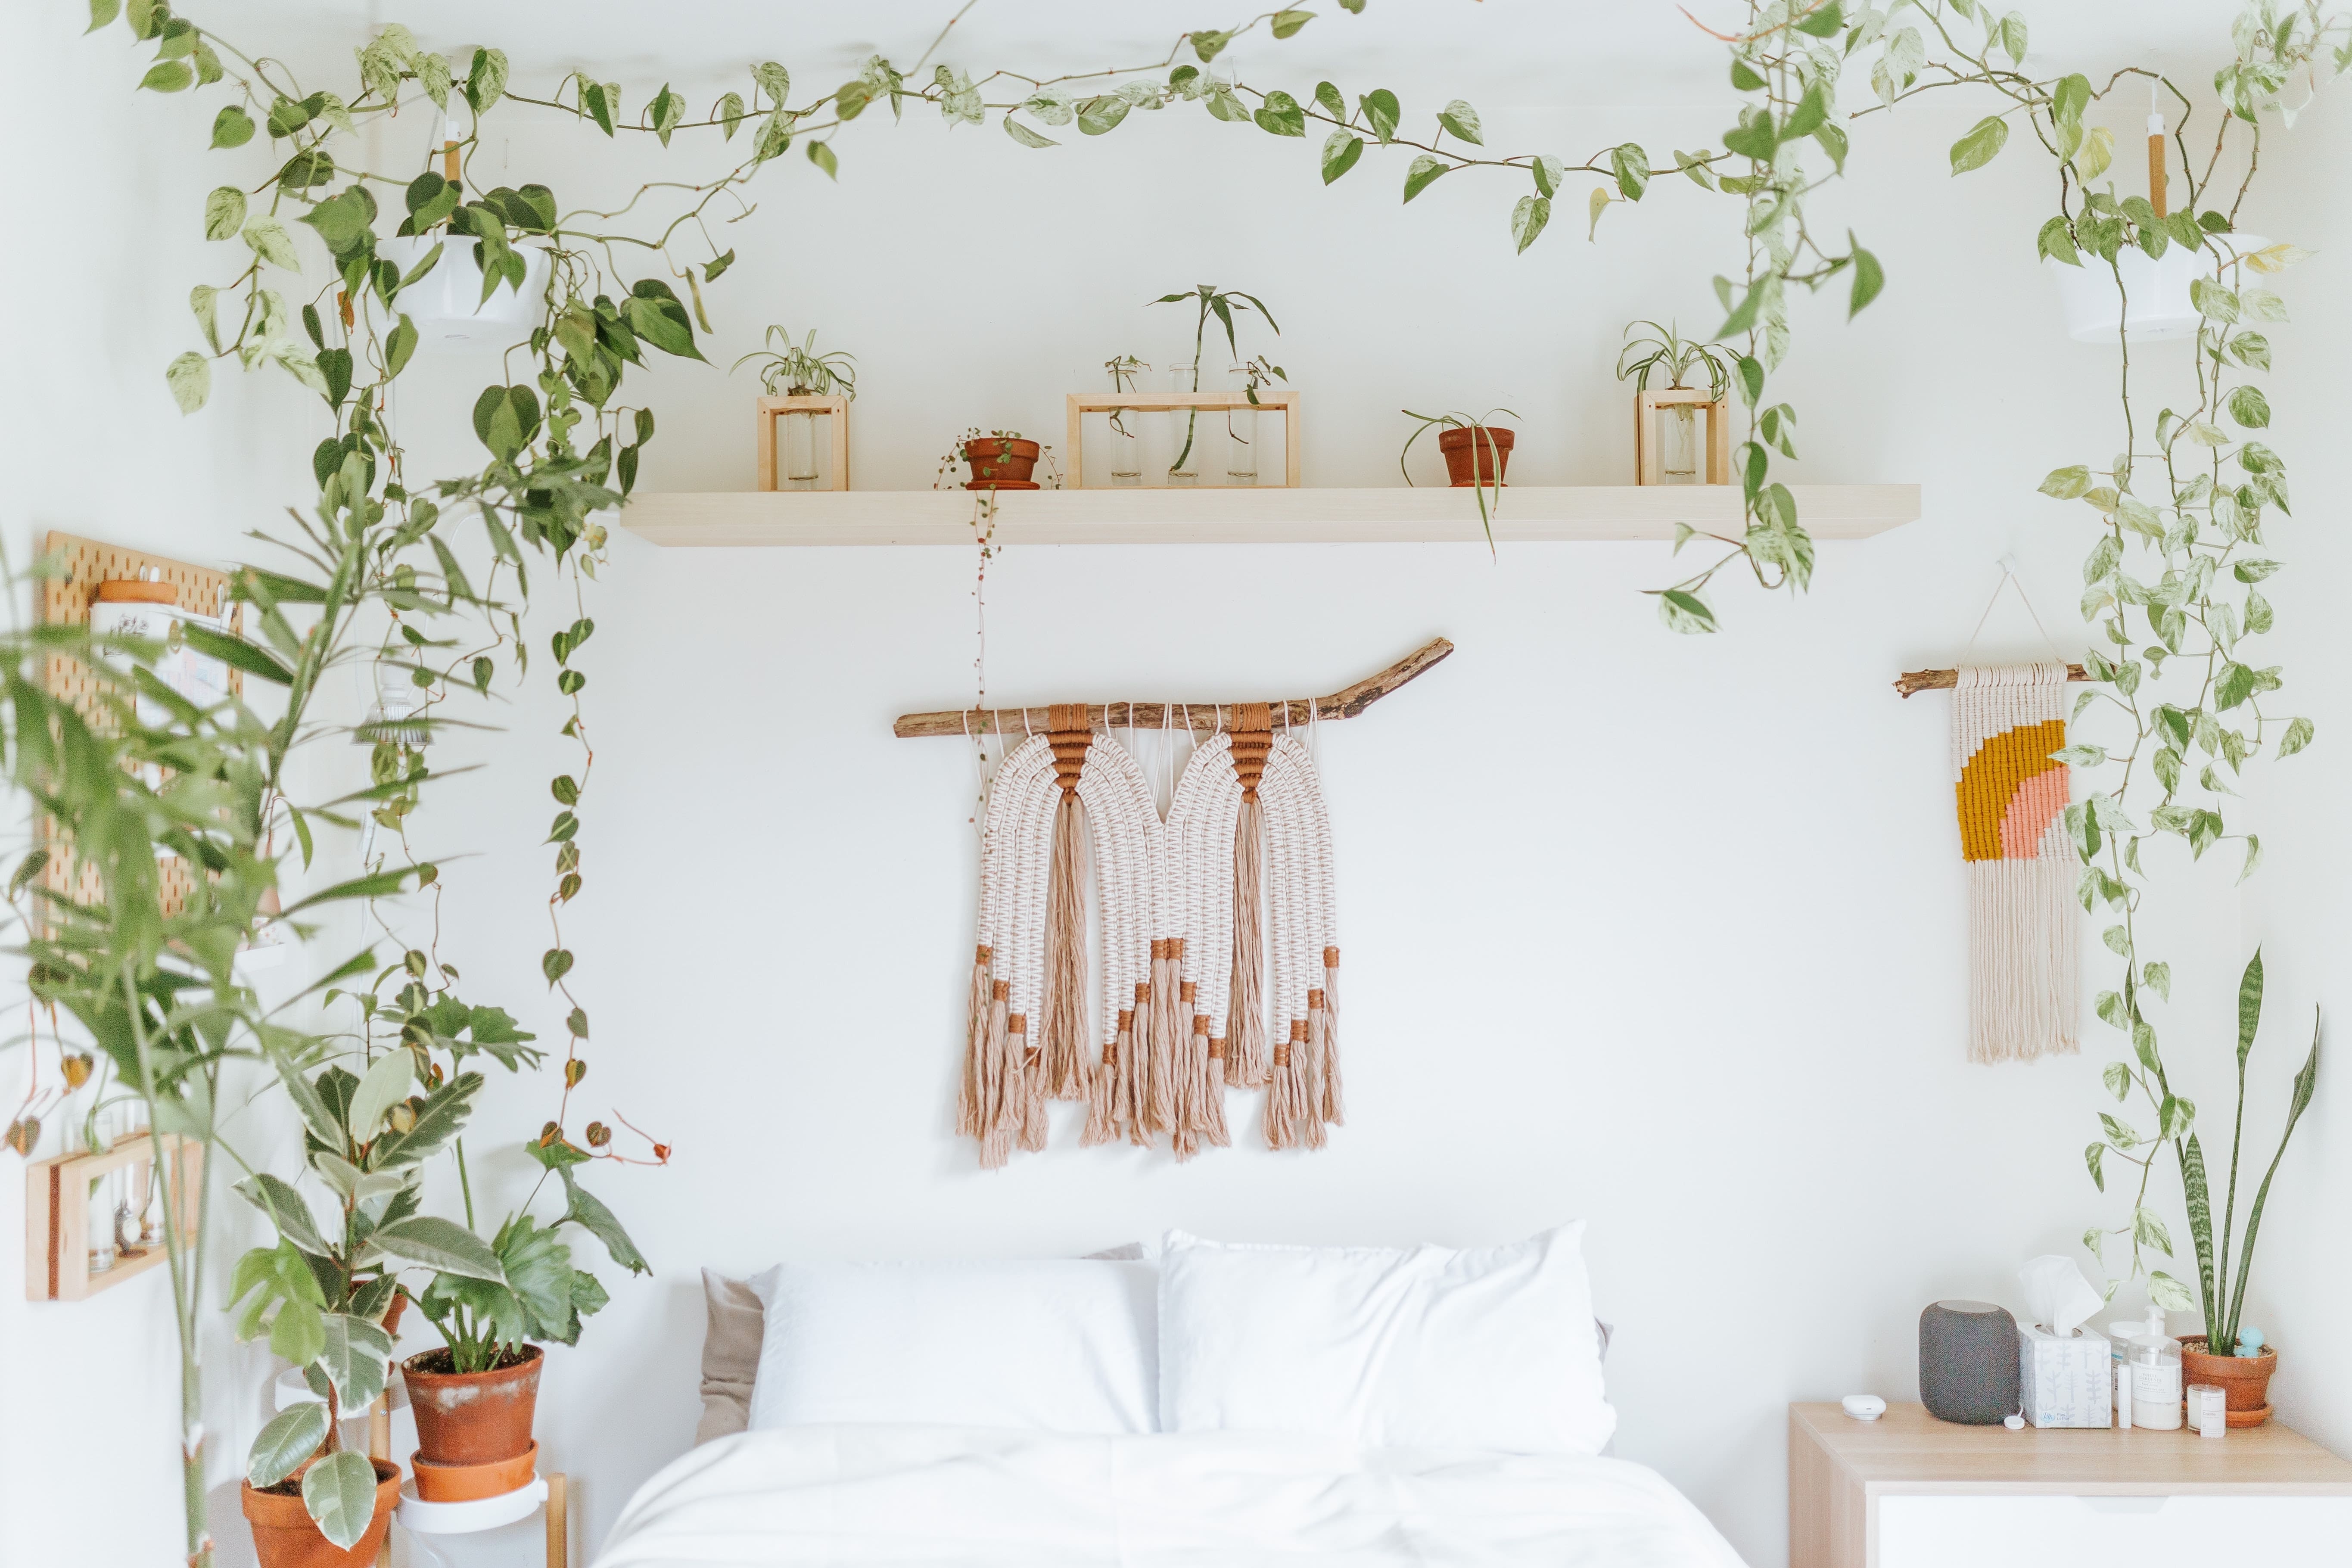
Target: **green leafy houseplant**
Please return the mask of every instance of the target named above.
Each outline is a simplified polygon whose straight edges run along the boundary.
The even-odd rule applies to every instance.
[[[398,1269],[410,1265],[502,1282],[501,1260],[466,1228],[420,1211],[421,1164],[457,1136],[484,1080],[476,1073],[459,1073],[425,1096],[411,1098],[415,1056],[397,1047],[378,1058],[362,1077],[335,1066],[309,1079],[289,1072],[283,1083],[302,1118],[310,1169],[338,1198],[338,1225],[325,1227],[294,1185],[267,1172],[256,1172],[236,1189],[268,1218],[279,1237],[274,1247],[254,1248],[238,1260],[229,1291],[237,1335],[246,1341],[267,1334],[271,1351],[299,1367],[320,1402],[298,1405],[276,1416],[257,1435],[247,1459],[247,1479],[256,1489],[281,1486],[301,1468],[300,1492],[311,1519],[329,1541],[346,1550],[358,1542],[373,1518],[377,1479],[367,1458],[341,1448],[339,1414],[363,1408],[383,1391],[393,1337],[383,1325],[395,1300]]]
[[[836,392],[855,400],[855,358],[845,351],[815,352],[815,331],[813,328],[803,342],[795,344],[788,329],[773,323],[767,328],[762,342],[782,345],[756,350],[737,359],[732,369],[758,361],[762,386],[770,395],[830,395]]]
[[[1228,336],[1229,351],[1239,360],[1234,312],[1253,310],[1264,317],[1277,336],[1281,330],[1265,305],[1254,296],[1239,290],[1221,290],[1213,285],[1200,284],[1194,289],[1163,295],[1150,303],[1195,302],[1197,309],[1195,343],[1190,369],[1190,392],[1200,392],[1200,359],[1204,351],[1206,324],[1213,314],[1222,323]],[[1196,442],[1198,409],[1188,409],[1182,444],[1171,467],[1171,473],[1182,472]],[[1251,364],[1265,366],[1264,373],[1254,369],[1247,379],[1246,400],[1254,405],[1258,402],[1256,394],[1265,373],[1283,376],[1279,367],[1265,366],[1262,357]]]
[[[1680,337],[1676,330],[1647,320],[1629,323],[1616,371],[1618,380],[1636,379],[1637,390],[1647,390],[1652,374],[1666,374],[1668,388],[1682,389],[1695,371],[1703,366],[1711,395],[1722,397],[1729,386],[1732,367],[1726,362],[1737,356],[1719,345]],[[1640,328],[1648,328],[1649,335],[1637,338],[1633,335]]]
[[[1429,416],[1402,409],[1406,417],[1418,422],[1400,450],[1399,468],[1409,487],[1414,484],[1405,460],[1420,437],[1434,428],[1442,431],[1462,429],[1471,432],[1475,457],[1473,489],[1491,553],[1495,546],[1492,531],[1489,489],[1493,509],[1499,509],[1504,459],[1489,426],[1494,415],[1502,414],[1519,418],[1516,411],[1497,406],[1482,416],[1456,410]]]

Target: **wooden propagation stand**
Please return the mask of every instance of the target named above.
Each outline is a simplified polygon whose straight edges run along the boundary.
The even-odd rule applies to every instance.
[[[1299,394],[1297,390],[1261,391],[1255,405],[1242,391],[1073,394],[1067,395],[1066,447],[1069,489],[1083,489],[1082,421],[1084,414],[1125,411],[1162,412],[1192,409],[1206,411],[1250,410],[1283,415],[1285,443],[1283,488],[1298,488],[1300,481]],[[1139,489],[1192,488],[1162,486],[1135,486]]]
[[[1711,396],[1706,390],[1690,388],[1669,388],[1654,391],[1645,389],[1635,393],[1637,485],[1664,485],[1664,454],[1657,430],[1659,409],[1692,405],[1703,411],[1706,426],[1705,447],[1705,483],[1711,485],[1732,483],[1729,458],[1730,422],[1727,399]]]
[[[89,1181],[119,1169],[148,1167],[153,1163],[154,1145],[143,1131],[122,1138],[105,1152],[63,1154],[35,1163],[26,1168],[26,1296],[32,1300],[80,1300],[165,1262],[169,1250],[164,1245],[123,1252],[111,1268],[93,1276],[88,1267]],[[183,1234],[194,1233],[205,1152],[202,1143],[175,1133],[161,1135],[165,1156],[175,1163],[169,1189],[178,1199]]]
[[[758,465],[757,489],[771,492],[780,489],[779,455],[780,417],[789,413],[829,416],[830,482],[825,488],[836,490],[849,489],[848,399],[845,395],[763,395],[757,399],[756,444]]]

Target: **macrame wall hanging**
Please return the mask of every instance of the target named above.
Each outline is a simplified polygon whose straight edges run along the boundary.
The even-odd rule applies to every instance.
[[[2084,679],[2081,667],[2054,662],[1993,667],[1969,666],[1906,674],[1895,684],[1901,696],[1933,688],[1954,689],[1950,754],[1961,854],[1969,883],[1969,1059],[1979,1062],[2022,1060],[2077,1050],[2079,938],[2074,895],[2078,867],[2063,820],[2070,797],[2070,770],[2053,755],[2067,746],[2064,683]],[[1999,594],[2017,582],[2005,562]]]
[[[1331,696],[1268,703],[1055,704],[1043,709],[914,714],[898,721],[898,735],[997,734],[1016,738],[988,784],[982,825],[979,911],[956,1124],[989,1168],[1046,1144],[1049,1100],[1084,1103],[1081,1144],[1166,1145],[1180,1161],[1233,1140],[1226,1091],[1263,1089],[1262,1138],[1273,1149],[1319,1149],[1344,1114],[1338,1001],[1339,956],[1331,837],[1318,771],[1303,737],[1317,722],[1349,719],[1444,658],[1454,645],[1439,638],[1396,665]],[[1113,727],[1190,730],[1198,738],[1162,819],[1140,764],[1109,732]],[[1099,973],[1088,983],[1089,947]]]

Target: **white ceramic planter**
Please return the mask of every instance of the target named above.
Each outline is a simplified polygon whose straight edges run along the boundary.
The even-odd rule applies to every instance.
[[[2125,341],[2135,343],[2190,338],[2196,331],[2199,314],[2189,296],[2193,279],[2213,278],[2219,262],[2210,247],[2192,251],[2174,244],[2155,260],[2135,247],[2126,249],[2116,260],[2123,285],[2118,290],[2116,276],[2096,257],[2086,255],[2079,268],[2051,259],[2044,261],[2056,281],[2068,334],[2077,342],[2114,344],[2121,325]],[[2210,237],[2211,242],[2233,255],[2242,256],[2263,247],[2269,242],[2251,235],[2233,233]]]
[[[527,278],[520,292],[503,281],[486,302],[481,297],[482,272],[474,257],[475,241],[470,236],[381,237],[376,246],[378,256],[398,267],[405,277],[438,242],[443,246],[441,258],[430,273],[399,294],[399,309],[409,316],[419,333],[419,346],[494,345],[502,348],[524,341],[542,319],[551,272],[551,260],[545,248],[525,245],[515,248],[526,259]]]

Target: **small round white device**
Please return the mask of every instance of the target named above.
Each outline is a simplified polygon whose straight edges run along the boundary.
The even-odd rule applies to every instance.
[[[1859,1420],[1873,1421],[1879,1419],[1886,1410],[1886,1403],[1880,1395],[1865,1394],[1848,1394],[1842,1399],[1842,1406],[1846,1415]]]

